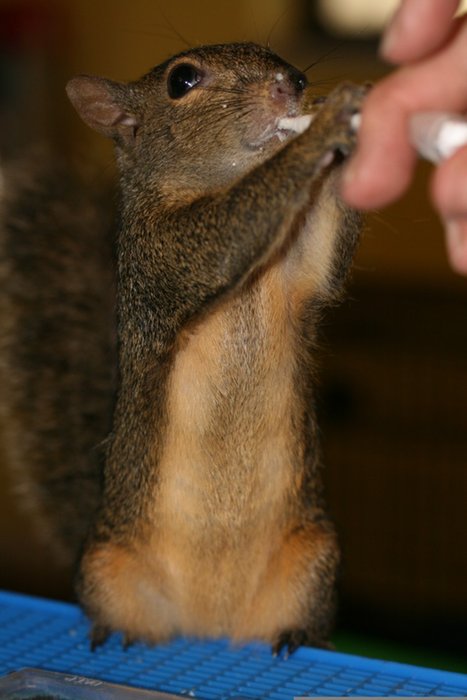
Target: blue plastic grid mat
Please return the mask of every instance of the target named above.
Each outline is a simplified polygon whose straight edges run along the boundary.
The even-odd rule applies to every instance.
[[[118,634],[94,652],[90,651],[88,638],[89,624],[79,608],[73,605],[8,593],[0,593],[0,675],[26,667],[31,667],[80,675],[118,683],[195,697],[199,700],[225,700],[236,697],[258,700],[291,700],[297,696],[467,696],[467,675],[427,669],[401,664],[368,659],[334,652],[305,648],[300,649],[288,658],[272,656],[269,647],[261,644],[233,647],[226,641],[197,641],[182,639],[152,648],[137,643],[124,651]]]

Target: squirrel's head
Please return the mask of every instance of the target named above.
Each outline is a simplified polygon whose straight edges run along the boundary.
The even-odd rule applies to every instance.
[[[293,120],[300,114],[307,81],[305,75],[287,63],[268,49],[248,43],[206,46],[184,52],[158,66],[135,82],[124,84],[97,77],[79,76],[69,82],[67,89],[71,101],[86,124],[116,141],[120,168],[150,183],[156,183],[168,192],[186,189],[204,194],[229,184],[269,157],[296,133]]]

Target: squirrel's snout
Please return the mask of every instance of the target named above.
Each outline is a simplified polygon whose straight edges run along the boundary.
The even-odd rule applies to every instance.
[[[276,100],[280,101],[285,99],[296,98],[307,86],[308,82],[306,76],[299,71],[289,69],[286,71],[277,71],[274,75],[270,90],[271,97]]]
[[[305,74],[295,69],[291,69],[289,72],[289,78],[291,82],[294,86],[297,93],[303,92],[308,86],[308,80]]]

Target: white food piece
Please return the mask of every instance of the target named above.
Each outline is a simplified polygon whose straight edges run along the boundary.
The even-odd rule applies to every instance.
[[[288,131],[292,131],[298,134],[303,133],[309,126],[313,118],[313,115],[303,115],[295,117],[285,117],[279,120],[277,125],[279,129]]]

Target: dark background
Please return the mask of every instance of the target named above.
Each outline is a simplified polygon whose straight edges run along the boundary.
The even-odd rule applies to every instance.
[[[344,556],[340,586],[340,612],[336,642],[338,648],[466,670],[467,590],[467,280],[453,274],[446,261],[442,229],[426,197],[430,166],[420,165],[412,190],[396,205],[368,216],[347,300],[325,317],[319,400],[329,506],[339,530]],[[388,70],[376,57],[376,39],[362,31],[357,37],[337,36],[322,28],[314,3],[275,0],[223,2],[197,0],[195,13],[191,2],[179,0],[92,1],[0,0],[0,154],[16,153],[39,140],[51,140],[73,158],[98,164],[110,176],[113,168],[110,146],[81,124],[64,97],[64,84],[74,73],[90,72],[121,80],[135,78],[155,64],[190,44],[243,40],[266,42],[301,69],[316,61],[308,75],[318,92],[326,92],[340,80],[375,81]],[[55,566],[28,517],[18,510],[11,477],[0,464],[0,587],[60,598],[71,596],[70,573]]]

